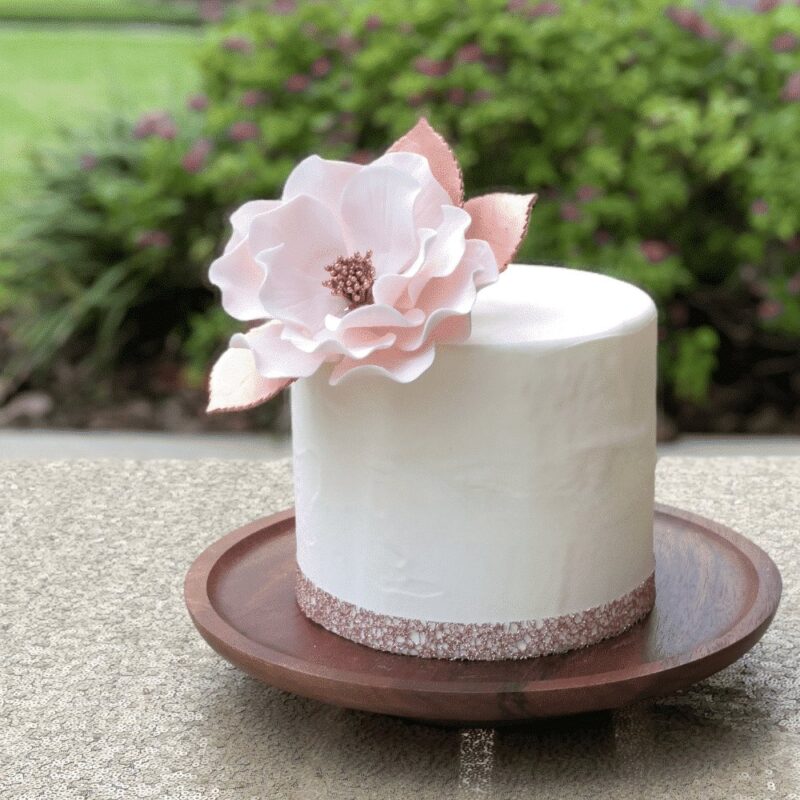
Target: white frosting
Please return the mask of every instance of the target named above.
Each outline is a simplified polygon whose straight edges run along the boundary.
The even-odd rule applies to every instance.
[[[432,367],[416,381],[402,385],[380,376],[357,374],[333,388],[324,369],[292,386],[292,407],[298,565],[311,582],[338,598],[378,613],[441,622],[510,622],[562,615],[604,604],[634,589],[653,572],[652,533],[655,444],[656,313],[650,297],[631,285],[595,274],[558,268],[511,265],[496,284],[482,291],[473,311],[473,331],[467,343],[439,347]]]

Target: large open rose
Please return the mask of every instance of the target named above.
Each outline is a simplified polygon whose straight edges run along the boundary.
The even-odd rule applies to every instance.
[[[368,165],[328,161],[313,155],[299,164],[288,177],[281,200],[257,200],[245,204],[232,215],[233,234],[222,256],[211,265],[210,279],[221,291],[224,310],[239,320],[264,322],[245,333],[235,335],[211,372],[209,411],[236,410],[264,402],[297,378],[312,375],[324,362],[333,363],[330,380],[333,385],[358,371],[379,373],[399,382],[411,382],[433,363],[436,343],[463,341],[470,333],[470,315],[478,289],[494,282],[513,256],[525,232],[535,195],[491,194],[464,202],[460,167],[446,143],[423,119],[384,155]]]

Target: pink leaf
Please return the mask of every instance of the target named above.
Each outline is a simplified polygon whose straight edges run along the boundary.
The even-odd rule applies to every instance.
[[[271,379],[262,377],[256,370],[252,350],[245,348],[228,348],[213,366],[209,382],[209,403],[206,412],[214,413],[243,410],[255,407],[269,400],[293,382],[291,378]]]
[[[428,160],[431,171],[436,179],[449,195],[454,205],[461,206],[463,202],[463,179],[459,165],[451,149],[443,137],[422,116],[413,129],[399,139],[386,152],[412,152],[423,156]]]
[[[526,234],[532,209],[537,199],[536,194],[522,195],[503,193],[494,193],[470,199],[465,203],[464,208],[472,218],[472,223],[466,234],[467,239],[482,239],[490,245],[501,271],[511,262]]]

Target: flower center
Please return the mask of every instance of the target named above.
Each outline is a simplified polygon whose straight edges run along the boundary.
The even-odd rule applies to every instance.
[[[324,267],[331,277],[323,282],[323,286],[331,289],[331,294],[344,297],[349,303],[351,308],[373,302],[372,289],[375,279],[375,271],[372,261],[372,251],[368,250],[364,255],[357,252],[350,256],[339,256],[334,263]]]

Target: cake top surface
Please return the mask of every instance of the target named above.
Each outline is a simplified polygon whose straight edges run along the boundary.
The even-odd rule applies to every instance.
[[[576,343],[587,340],[625,334],[642,328],[656,317],[656,308],[651,298],[644,292],[631,284],[603,275],[569,268],[511,264],[495,284],[487,287],[479,293],[472,314],[472,332],[465,345],[536,345],[549,346]]]

